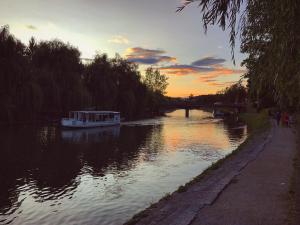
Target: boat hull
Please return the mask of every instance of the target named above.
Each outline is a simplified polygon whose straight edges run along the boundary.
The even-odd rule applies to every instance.
[[[99,122],[81,121],[69,119],[62,119],[61,122],[61,126],[67,128],[85,128],[102,127],[111,126],[120,125],[120,121],[103,121]]]

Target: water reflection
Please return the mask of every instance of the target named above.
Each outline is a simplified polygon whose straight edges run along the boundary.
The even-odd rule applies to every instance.
[[[118,138],[120,133],[120,126],[112,126],[110,127],[104,127],[80,129],[74,129],[62,130],[61,135],[62,133],[62,139],[66,141],[76,143],[74,142],[81,143],[99,142],[112,138]]]
[[[0,130],[0,223],[29,224],[57,224],[74,222],[84,224],[121,224],[139,210],[146,207],[152,202],[157,200],[167,192],[172,192],[180,185],[185,183],[205,169],[209,164],[223,157],[243,141],[246,136],[246,126],[229,121],[214,120],[210,117],[210,113],[197,110],[191,110],[189,119],[184,117],[184,111],[177,110],[161,118],[128,123],[121,127],[113,127],[76,130],[62,130],[54,126],[32,127],[26,127]]]

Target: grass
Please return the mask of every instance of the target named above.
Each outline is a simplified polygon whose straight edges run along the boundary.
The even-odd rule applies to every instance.
[[[152,209],[156,208],[158,203],[165,201],[172,197],[173,194],[178,193],[178,194],[186,192],[189,188],[191,186],[196,183],[200,182],[203,178],[210,175],[214,171],[220,168],[221,165],[227,160],[235,155],[240,151],[252,140],[255,135],[263,133],[271,127],[270,121],[268,115],[267,110],[264,110],[259,113],[244,113],[240,115],[240,119],[247,124],[249,134],[247,138],[243,143],[239,145],[239,147],[230,154],[214,163],[199,175],[189,182],[184,185],[181,185],[174,193],[170,194],[169,193],[158,202],[151,205],[146,209],[135,215],[126,223],[123,225],[133,225],[137,223],[141,219],[148,216]]]
[[[248,132],[249,130],[250,134],[253,132],[259,132],[257,131],[267,130],[271,125],[269,120],[268,111],[266,108],[265,110],[263,110],[259,113],[244,113],[240,114],[239,118],[247,124]]]

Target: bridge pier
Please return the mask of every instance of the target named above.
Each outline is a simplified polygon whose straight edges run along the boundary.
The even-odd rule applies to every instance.
[[[189,118],[189,108],[186,108],[185,111],[185,117],[188,118]]]

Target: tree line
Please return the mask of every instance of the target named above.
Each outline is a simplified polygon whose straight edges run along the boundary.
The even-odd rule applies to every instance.
[[[10,34],[8,25],[0,28],[0,122],[10,123],[15,122],[34,121],[43,118],[59,117],[71,110],[81,110],[85,109],[100,110],[113,110],[120,111],[123,117],[130,119],[138,117],[154,115],[159,111],[161,105],[165,99],[164,96],[166,88],[168,84],[167,77],[154,68],[148,68],[144,77],[138,70],[138,66],[117,55],[113,58],[108,58],[107,54],[97,54],[95,58],[88,63],[82,63],[80,51],[76,48],[59,40],[43,41],[38,42],[32,37],[27,46]]]
[[[219,91],[215,94],[211,94],[205,95],[196,96],[190,95],[189,100],[197,104],[197,105],[201,105],[207,107],[211,107],[215,104],[213,103],[219,102],[231,104],[236,104],[234,103],[241,104],[245,104],[247,100],[247,96],[248,94],[247,89],[240,81],[236,83],[235,83],[230,86],[223,89],[223,90]]]
[[[181,11],[186,7],[196,1],[202,13],[202,19],[205,30],[211,25],[218,25],[224,30],[229,28],[230,43],[232,47],[232,55],[234,60],[235,39],[239,37],[241,40],[241,52],[246,54],[246,59],[241,63],[248,69],[244,76],[248,82],[248,98],[257,104],[259,108],[264,107],[277,106],[282,109],[292,111],[299,110],[300,106],[300,42],[300,0],[230,0],[226,1],[214,0],[185,0],[182,6],[177,9]]]

